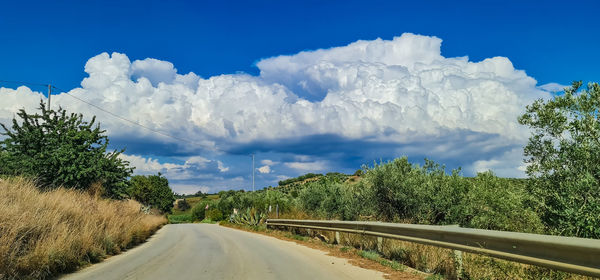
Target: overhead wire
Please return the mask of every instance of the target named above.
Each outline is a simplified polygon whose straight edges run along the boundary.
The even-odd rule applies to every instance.
[[[138,126],[147,130],[161,135],[167,137],[180,141],[193,144],[202,146],[209,149],[208,145],[175,136],[164,132],[141,124],[135,121],[128,119],[94,104],[71,94],[66,90],[57,87],[50,84],[32,83],[33,82],[20,81],[0,80],[0,83],[10,83],[27,85],[44,86],[44,87],[51,86],[52,89],[55,89],[74,99],[86,104],[99,110],[125,122]]]
[[[58,87],[52,86],[52,88],[60,91],[70,97],[95,108],[112,116],[121,120],[143,128],[150,131],[170,138],[181,141],[193,144],[205,146],[207,145],[193,141],[175,136],[166,133],[149,127],[141,124],[135,121],[131,120],[109,111],[103,108],[85,100],[75,96],[71,94],[67,91]]]

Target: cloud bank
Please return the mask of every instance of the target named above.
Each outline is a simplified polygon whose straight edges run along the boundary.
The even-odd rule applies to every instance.
[[[150,148],[140,148],[137,156],[126,155],[140,172],[164,170],[172,180],[196,180],[198,185],[225,184],[246,184],[246,168],[225,155],[255,151],[267,152],[271,157],[259,171],[265,184],[276,181],[278,176],[294,176],[304,172],[340,171],[359,168],[360,164],[407,154],[417,160],[428,157],[466,167],[469,174],[489,168],[504,176],[523,176],[522,162],[518,152],[530,133],[517,123],[517,117],[529,103],[538,98],[545,98],[560,85],[537,86],[536,80],[514,67],[507,57],[494,57],[477,62],[469,61],[468,57],[444,57],[441,53],[441,38],[406,33],[391,40],[358,41],[345,46],[262,59],[256,65],[260,71],[260,75],[232,74],[202,78],[193,73],[179,74],[172,63],[149,58],[132,62],[124,53],[102,53],[88,60],[84,70],[89,76],[82,81],[80,87],[68,91],[73,95],[146,126],[191,141],[187,142],[164,137],[108,116],[101,118],[101,122],[111,136],[125,143],[152,143],[168,150],[161,161],[150,158],[157,153]],[[23,86],[15,90],[0,87],[0,122],[7,122],[19,108],[33,109],[43,96]],[[87,105],[61,93],[52,102],[73,111],[98,113]],[[213,174],[207,179],[201,179],[207,174]]]

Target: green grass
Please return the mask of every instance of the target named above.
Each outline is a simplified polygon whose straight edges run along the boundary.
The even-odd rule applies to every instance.
[[[445,279],[442,275],[436,274],[434,274],[429,276],[428,277],[424,279],[427,280],[441,280]]]
[[[301,241],[305,241],[308,240],[308,237],[302,236],[302,235],[286,233],[285,236],[285,237]]]
[[[388,260],[384,258],[381,257],[377,252],[360,250],[357,254],[362,257],[379,263],[382,265],[389,267],[395,270],[402,271],[404,271],[406,267],[402,264],[399,263],[395,261]]]
[[[192,221],[192,219],[191,214],[169,214],[171,215],[167,215],[168,220],[170,224],[189,223],[193,222]]]
[[[214,224],[218,222],[214,221],[211,221],[213,220],[207,218],[203,220],[199,223],[201,223]]]
[[[175,207],[172,208],[172,214],[174,215],[191,214],[191,209],[196,205],[203,202],[207,202],[212,201],[220,199],[219,198],[218,194],[211,194],[204,198],[202,197],[190,197],[185,200],[189,203],[190,207],[190,208],[185,211],[181,211]]]

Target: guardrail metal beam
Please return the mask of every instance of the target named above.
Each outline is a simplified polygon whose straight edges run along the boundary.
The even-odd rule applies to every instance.
[[[353,221],[270,219],[266,221],[268,226],[279,226],[344,232],[389,238],[458,250],[466,252],[481,254],[512,261],[534,265],[595,277],[600,277],[600,240],[513,232],[463,228],[452,226],[444,226],[422,225]]]

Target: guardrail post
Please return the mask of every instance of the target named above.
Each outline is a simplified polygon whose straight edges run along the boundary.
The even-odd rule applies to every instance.
[[[335,234],[335,243],[337,244],[341,244],[340,232],[338,231],[336,231]]]
[[[462,251],[457,250],[453,250],[453,258],[456,275],[457,279],[462,279],[463,277],[463,268]]]
[[[384,252],[383,251],[383,238],[381,237],[377,237],[377,251],[380,253]]]
[[[453,250],[452,255],[455,270],[457,279],[462,279],[463,275],[463,266],[462,251],[458,250]],[[447,225],[450,227],[460,227],[460,225],[456,224],[454,225]]]

